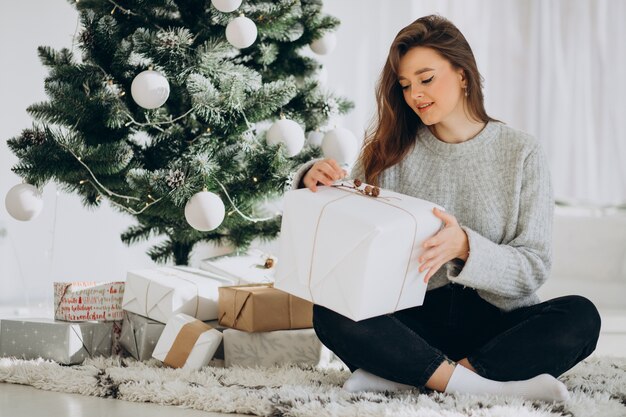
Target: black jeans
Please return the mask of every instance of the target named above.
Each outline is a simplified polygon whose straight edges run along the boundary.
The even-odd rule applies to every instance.
[[[475,290],[452,284],[427,292],[423,305],[356,322],[319,305],[315,305],[313,311],[313,324],[319,339],[353,370],[360,368],[389,380],[422,387],[446,358],[456,361],[466,357],[479,374],[493,380],[503,381],[524,380],[545,372],[557,377],[591,354],[595,348],[599,336],[601,319],[592,301],[580,296],[567,296],[554,299],[532,306],[520,308],[509,312],[503,311],[480,298]]]

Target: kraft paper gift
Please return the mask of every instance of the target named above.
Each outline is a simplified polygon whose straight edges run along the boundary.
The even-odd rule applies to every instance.
[[[74,321],[119,321],[123,319],[122,301],[124,293],[124,282],[54,282],[54,304],[55,308],[54,315],[55,320]]]
[[[166,325],[156,321],[136,314],[131,312],[125,311],[120,339],[120,343],[123,348],[127,352],[134,358],[141,361],[150,359],[158,341]]]
[[[158,268],[128,271],[122,307],[126,310],[147,317],[162,323],[166,323],[173,316],[179,313],[187,314],[203,321],[212,320],[218,318],[218,288],[224,285],[232,285],[232,280],[218,277],[210,277],[203,271],[191,268],[177,267],[162,267]]]
[[[200,269],[213,273],[219,276],[229,278],[236,281],[234,285],[240,284],[261,283],[270,283],[274,282],[274,275],[277,262],[277,258],[257,249],[253,249],[245,253],[239,255],[235,254],[220,256],[203,260],[200,264]],[[271,263],[266,261],[271,258]]]
[[[382,189],[378,197],[369,196],[350,188],[354,183],[345,181],[341,187],[321,186],[315,194],[306,188],[286,192],[284,200],[284,208],[280,236],[279,261],[277,265],[275,287],[323,306],[356,321],[422,305],[427,286],[423,279],[427,271],[420,273],[418,259],[423,251],[422,242],[440,230],[442,223],[432,212],[433,207],[443,208],[427,201]]]
[[[220,287],[219,292],[219,323],[224,326],[250,332],[265,332],[275,330],[312,328],[312,306],[310,302],[276,289],[269,284],[251,284],[242,286]]]
[[[86,358],[98,356],[110,356],[112,344],[112,322],[80,322],[76,323],[46,319],[1,319],[0,324],[0,354],[5,357],[14,357],[24,359],[35,359],[40,358],[52,360],[65,365],[82,363]]]
[[[325,348],[317,337],[313,329],[284,330],[256,333],[250,333],[233,329],[224,329],[223,336],[225,366],[237,365],[247,367],[263,366],[268,367],[281,364],[292,363],[314,365],[324,364],[332,358],[332,353]]]
[[[207,365],[214,355],[219,346],[222,341],[222,333],[205,323],[185,314],[177,314],[169,320],[153,352],[153,357],[174,368],[193,369],[199,369]]]

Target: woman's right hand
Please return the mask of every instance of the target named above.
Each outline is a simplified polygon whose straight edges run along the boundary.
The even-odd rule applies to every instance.
[[[316,162],[306,173],[303,179],[303,185],[315,193],[318,185],[332,185],[334,181],[347,177],[347,171],[341,168],[337,162],[333,159],[324,159]]]

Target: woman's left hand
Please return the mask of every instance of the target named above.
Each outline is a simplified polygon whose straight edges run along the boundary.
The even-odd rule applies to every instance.
[[[424,282],[428,282],[431,277],[447,262],[453,259],[458,258],[466,261],[469,255],[469,243],[467,235],[454,216],[436,208],[433,208],[433,213],[444,222],[444,228],[436,234],[424,242],[423,247],[426,248],[418,260],[421,264],[419,268],[420,273],[428,269]]]

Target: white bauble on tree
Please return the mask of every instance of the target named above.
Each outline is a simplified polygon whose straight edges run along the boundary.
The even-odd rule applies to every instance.
[[[305,139],[303,130],[299,124],[291,120],[284,118],[282,118],[273,124],[267,132],[266,136],[268,145],[277,145],[282,142],[285,146],[287,154],[290,158],[296,155],[303,149]]]
[[[325,55],[331,53],[334,49],[336,45],[337,41],[336,35],[330,32],[326,32],[322,37],[317,39],[310,43],[310,48],[316,53],[320,55]]]
[[[230,44],[239,49],[243,49],[252,45],[255,41],[257,37],[257,28],[254,22],[250,19],[244,16],[239,16],[229,22],[226,28],[226,38]]]
[[[322,143],[325,134],[319,131],[310,131],[307,135],[307,141],[309,145],[320,147]]]
[[[218,10],[226,13],[231,12],[237,9],[241,5],[242,1],[243,0],[211,0],[212,5]]]
[[[324,136],[322,143],[322,150],[325,157],[334,159],[341,165],[351,165],[356,159],[358,151],[358,146],[357,139],[349,129],[339,127],[327,132]]]
[[[223,221],[225,214],[225,208],[224,204],[219,196],[208,191],[202,191],[192,196],[185,206],[185,217],[188,223],[195,229],[201,231],[210,231],[215,229],[220,226]]]
[[[17,220],[24,221],[32,220],[39,215],[43,207],[43,200],[41,192],[35,186],[28,184],[18,184],[10,189],[6,195],[5,200],[5,205],[8,213]]]
[[[170,90],[169,82],[163,75],[156,71],[150,70],[146,70],[137,75],[133,80],[131,87],[131,94],[135,102],[140,106],[147,109],[154,109],[163,105],[167,100],[169,96]]]

